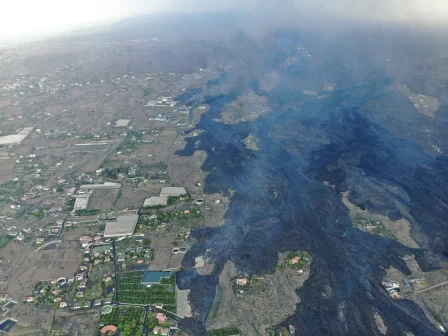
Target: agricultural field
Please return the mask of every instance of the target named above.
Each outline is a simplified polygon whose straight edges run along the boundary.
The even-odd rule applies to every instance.
[[[158,305],[163,304],[163,308],[168,311],[175,312],[176,308],[175,279],[175,275],[171,275],[170,279],[161,279],[161,284],[154,284],[149,287],[141,284],[142,279],[144,272],[142,271],[137,271],[133,272],[130,272],[119,274],[118,279],[118,286],[119,300],[121,303],[144,304]]]
[[[382,236],[386,238],[393,239],[395,238],[393,232],[387,227],[378,219],[372,218],[368,216],[357,215],[353,221],[355,226],[364,231],[370,232],[372,234],[378,235]]]
[[[6,235],[4,236],[0,236],[0,248],[4,248],[13,238],[14,240],[14,237],[10,235]]]
[[[203,214],[202,210],[198,209],[186,209],[188,210],[183,210],[170,212],[156,211],[157,221],[162,222],[170,223],[170,222],[186,220],[191,219],[195,219],[202,218]]]
[[[148,213],[140,216],[138,223],[138,227],[137,232],[142,233],[150,231],[169,231],[171,224],[177,224],[181,227],[187,230],[191,229],[195,221],[204,217],[202,210],[197,208],[191,208],[193,209],[188,209],[169,212],[159,211],[157,210],[152,212],[152,214]]]
[[[100,212],[100,210],[98,209],[83,209],[81,210],[76,210],[75,213],[76,216],[94,216],[99,214]]]

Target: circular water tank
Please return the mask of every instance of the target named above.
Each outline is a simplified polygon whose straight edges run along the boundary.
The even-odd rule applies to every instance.
[[[66,278],[62,277],[58,279],[57,280],[57,284],[60,286],[62,286],[66,284],[67,280]]]

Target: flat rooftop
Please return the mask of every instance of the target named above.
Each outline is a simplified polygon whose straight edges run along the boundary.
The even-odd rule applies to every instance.
[[[109,148],[110,144],[108,143],[83,143],[81,144],[75,144],[72,151],[75,152],[88,152],[105,151]]]
[[[103,184],[91,184],[81,185],[80,189],[84,190],[93,189],[117,189],[121,188],[121,183],[111,182],[106,182]]]
[[[25,127],[16,134],[13,134],[4,136],[0,136],[0,145],[9,144],[19,144],[31,133],[34,128],[35,127]]]
[[[168,197],[166,196],[162,196],[156,197],[158,196],[154,197],[146,198],[144,202],[143,207],[166,206],[168,203]]]
[[[167,187],[163,188],[160,194],[161,197],[165,196],[166,197],[173,196],[177,196],[186,195],[187,193],[186,189],[183,187]]]
[[[118,119],[116,122],[115,128],[116,127],[127,127],[131,121],[130,119]]]
[[[137,215],[124,215],[116,218],[116,220],[109,220],[106,224],[104,235],[105,238],[114,237],[128,236],[133,235],[139,216]]]
[[[77,196],[74,206],[74,210],[82,210],[87,209],[90,196],[90,194],[83,194],[85,195],[81,195]]]

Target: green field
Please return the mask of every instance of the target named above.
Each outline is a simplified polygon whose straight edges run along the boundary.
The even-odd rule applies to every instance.
[[[176,312],[175,276],[174,274],[168,279],[162,279],[160,284],[155,284],[150,287],[140,284],[144,273],[143,271],[137,271],[135,272],[129,272],[118,275],[118,288],[119,300],[121,303],[144,304],[150,304],[154,305],[162,304],[167,311]]]
[[[6,247],[6,246],[10,241],[14,239],[14,237],[9,235],[5,235],[7,236],[0,236],[0,248],[2,248]]]
[[[101,212],[100,211],[99,209],[83,209],[81,210],[76,210],[75,213],[76,216],[92,216],[97,215]]]

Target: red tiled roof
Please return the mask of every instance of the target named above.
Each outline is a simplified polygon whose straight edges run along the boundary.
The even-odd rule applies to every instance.
[[[113,325],[108,325],[106,326],[105,326],[99,331],[103,334],[105,334],[109,332],[110,331],[114,333],[117,331],[117,327]]]
[[[298,256],[295,257],[291,259],[293,260],[291,260],[293,264],[296,264],[300,262],[301,258]]]
[[[236,279],[237,285],[244,286],[247,284],[247,279],[245,278],[239,278],[241,279]]]
[[[167,319],[165,315],[165,314],[159,312],[158,314],[157,312],[156,319],[157,319],[159,323],[163,323],[166,322],[166,318]]]

